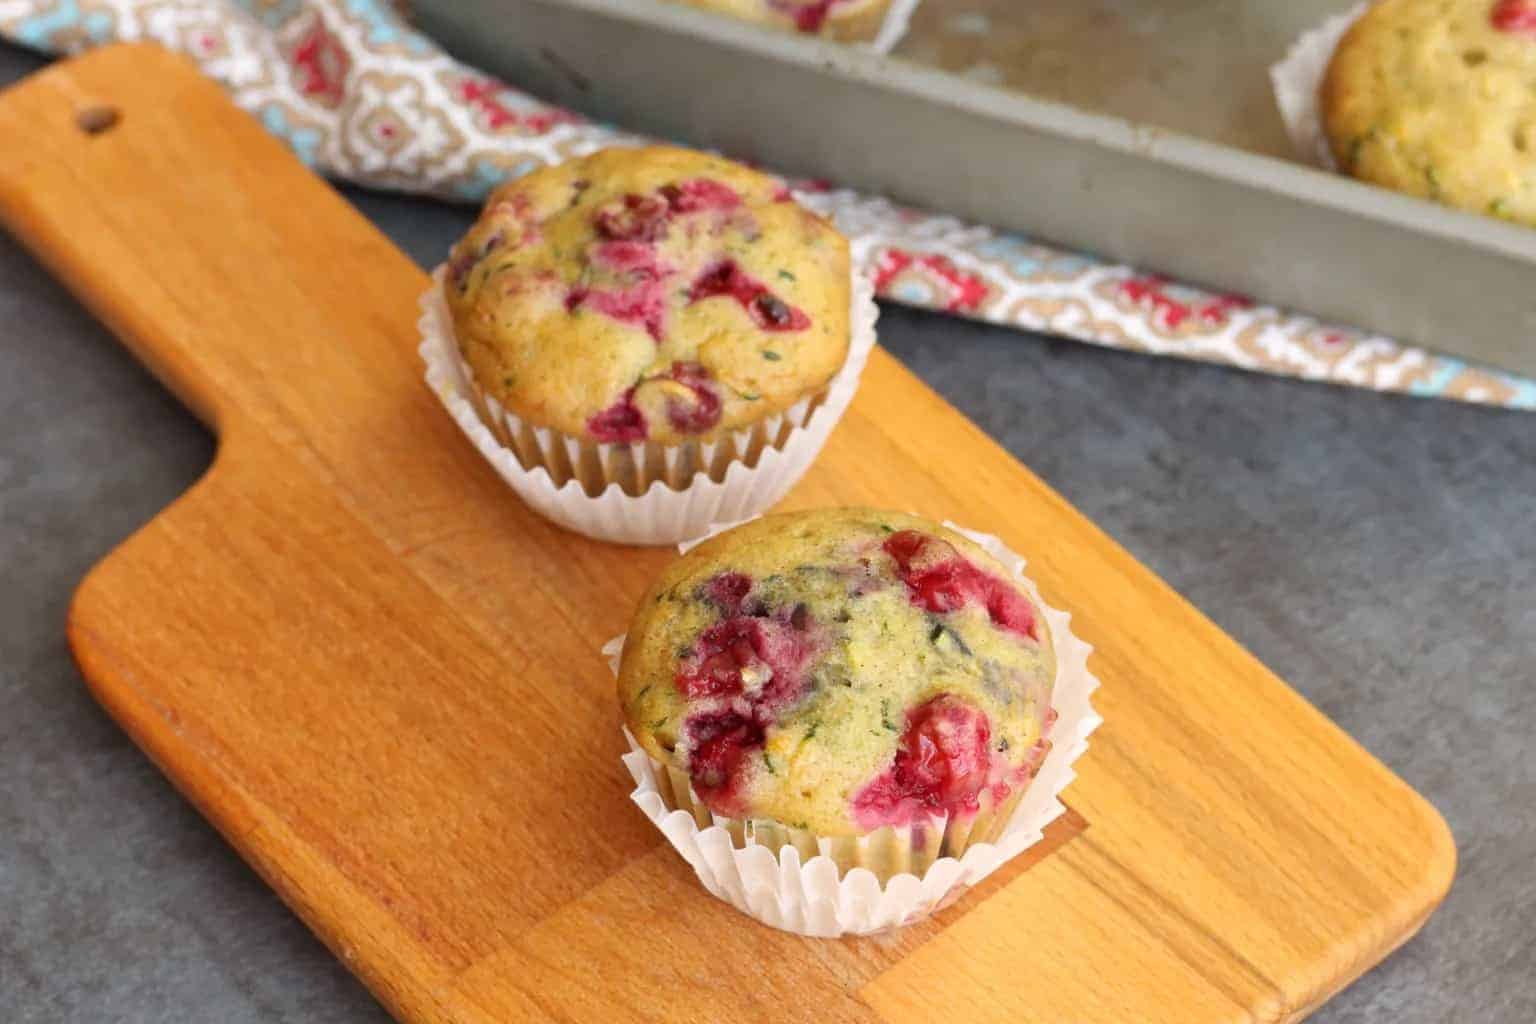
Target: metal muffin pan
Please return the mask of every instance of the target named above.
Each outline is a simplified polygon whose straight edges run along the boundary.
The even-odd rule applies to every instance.
[[[1536,377],[1536,230],[1448,209],[1312,168],[1289,155],[1266,72],[1299,34],[1348,4],[1349,0],[1031,0],[926,0],[894,56],[783,34],[659,0],[415,0],[417,22],[456,54],[544,98],[629,129],[714,148],[794,174],[817,177],[1380,333]],[[990,85],[930,65],[988,57]],[[946,20],[957,18],[973,39],[941,38]]]

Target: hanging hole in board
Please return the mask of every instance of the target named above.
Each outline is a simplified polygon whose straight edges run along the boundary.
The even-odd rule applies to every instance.
[[[112,129],[120,121],[120,113],[117,108],[105,105],[98,105],[82,109],[76,116],[76,123],[78,128],[87,135],[100,135]]]

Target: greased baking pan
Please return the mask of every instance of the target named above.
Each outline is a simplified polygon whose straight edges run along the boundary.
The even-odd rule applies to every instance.
[[[1054,242],[1536,376],[1536,230],[1452,210],[1315,169],[1293,158],[1269,93],[1267,71],[1299,34],[1348,4],[1339,0],[1142,0],[1011,0],[925,1],[894,56],[782,34],[658,0],[416,0],[419,25],[457,54],[545,98],[635,130],[678,139]]]

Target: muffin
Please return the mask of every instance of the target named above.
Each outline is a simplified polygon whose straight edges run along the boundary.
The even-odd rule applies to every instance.
[[[828,221],[799,206],[779,180],[744,166],[696,151],[661,146],[611,149],[532,173],[497,189],[468,235],[455,246],[441,277],[446,317],[481,420],[526,471],[544,471],[557,489],[572,481],[593,498],[614,486],[641,496],[659,482],[684,490],[700,472],[723,482],[734,463],[755,469],[768,451],[795,443],[842,374],[856,376],[873,341],[873,306],[866,283],[854,281],[847,242]],[[737,518],[762,508],[736,508]]]
[[[689,5],[730,15],[745,20],[783,30],[821,36],[842,41],[869,41],[877,35],[890,4],[890,0],[677,0]]]
[[[618,671],[618,695],[630,734],[656,767],[657,785],[669,807],[691,811],[699,825],[724,824],[737,839],[777,849],[791,844],[806,858],[825,852],[843,869],[867,867],[883,882],[901,871],[919,875],[940,856],[961,856],[971,844],[996,840],[1047,752],[1056,659],[1051,632],[1040,610],[1002,565],[975,543],[950,529],[907,515],[855,507],[768,516],[701,543],[666,570],[644,597],[625,641]]]
[[[678,442],[716,437],[782,411],[823,389],[848,355],[850,266],[847,241],[827,221],[796,204],[780,180],[700,151],[658,147],[609,150],[535,172],[501,187],[450,258],[446,294],[461,349],[482,391],[526,422],[592,442]]]
[[[1449,205],[1536,226],[1536,0],[1381,0],[1357,20],[1336,48],[1318,95],[1324,128],[1336,165],[1357,178]]]

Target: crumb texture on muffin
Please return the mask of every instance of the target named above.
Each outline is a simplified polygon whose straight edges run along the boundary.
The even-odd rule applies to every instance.
[[[452,251],[444,286],[458,344],[481,389],[528,423],[600,443],[704,439],[752,424],[824,389],[848,353],[850,270],[847,242],[827,221],[795,204],[781,181],[733,162],[681,148],[611,149],[533,173],[497,189],[473,229]]]
[[[732,818],[765,819],[827,835],[862,835],[888,825],[920,825],[939,815],[958,817],[998,808],[1027,785],[1048,747],[1044,733],[1056,663],[1048,628],[1037,608],[994,559],[966,538],[924,519],[870,509],[834,509],[764,517],[709,540],[673,564],[644,597],[627,636],[617,687],[628,727],[653,758],[687,772],[699,799],[714,812]]]
[[[890,5],[890,0],[673,0],[701,8],[720,12],[745,20],[780,29],[844,40],[866,40],[875,36]]]
[[[1340,168],[1358,178],[1453,206],[1536,227],[1536,0],[1380,0],[1346,32],[1331,61],[1319,97],[1329,145]]]

